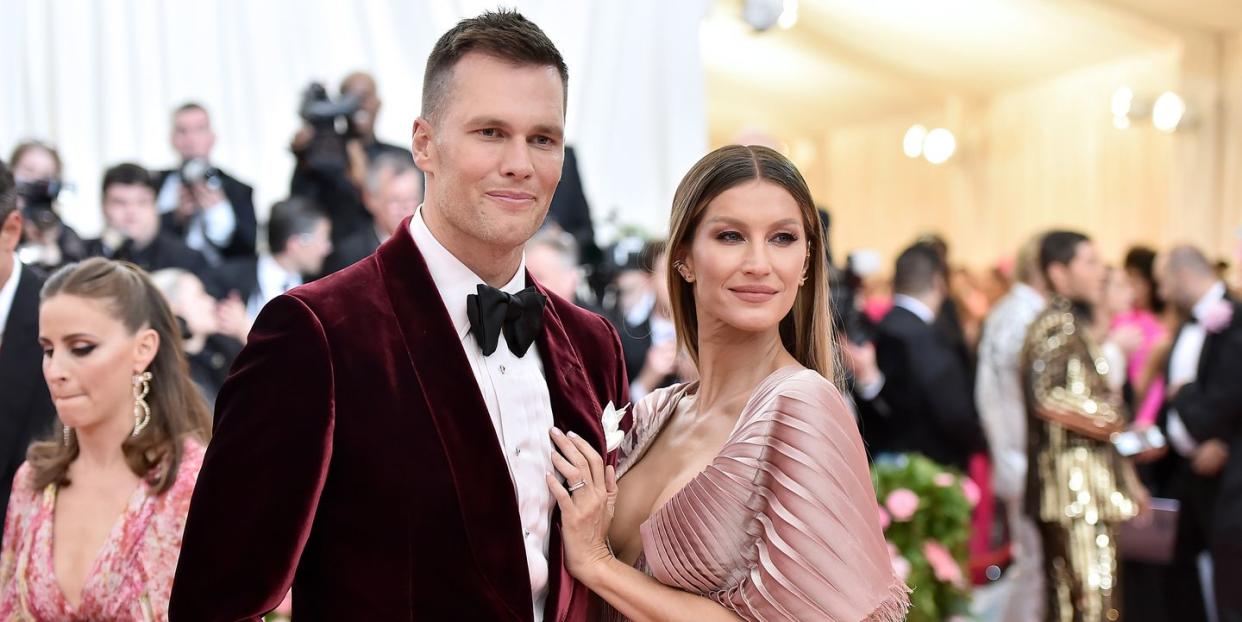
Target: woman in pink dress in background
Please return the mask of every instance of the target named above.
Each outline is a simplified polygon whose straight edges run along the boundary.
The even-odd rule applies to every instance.
[[[880,527],[877,504],[860,435],[852,415],[835,384],[823,234],[807,185],[789,160],[768,148],[732,146],[713,151],[692,168],[677,189],[671,217],[668,272],[678,339],[698,365],[701,380],[654,391],[633,407],[633,426],[621,444],[615,472],[587,443],[553,430],[554,463],[566,484],[549,474],[548,482],[561,510],[567,569],[606,602],[605,620],[901,620],[908,609],[908,588],[894,574]]]
[[[44,349],[43,370],[61,424],[47,441],[33,443],[15,478],[0,553],[0,620],[79,621],[122,620],[165,620],[186,514],[210,428],[210,414],[187,372],[178,327],[164,300],[143,271],[130,264],[95,258],[64,267],[47,281],[42,292],[39,339]]]

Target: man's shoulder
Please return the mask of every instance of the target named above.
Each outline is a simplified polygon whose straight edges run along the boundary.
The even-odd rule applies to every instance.
[[[548,297],[548,302],[553,308],[560,319],[560,323],[565,325],[565,330],[571,333],[583,333],[610,342],[615,338],[616,330],[610,321],[602,315],[580,307],[576,304],[549,292]]]

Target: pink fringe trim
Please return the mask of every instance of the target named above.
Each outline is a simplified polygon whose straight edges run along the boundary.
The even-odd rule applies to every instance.
[[[899,579],[894,578],[894,582],[889,588],[890,595],[865,618],[862,622],[902,622],[906,619],[910,606],[909,594],[914,591]]]

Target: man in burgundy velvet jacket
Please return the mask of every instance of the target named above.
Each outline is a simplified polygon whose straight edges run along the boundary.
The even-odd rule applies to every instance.
[[[601,413],[609,402],[620,407],[628,402],[619,338],[608,322],[544,291],[525,273],[522,246],[541,224],[561,174],[567,72],[558,52],[538,27],[511,11],[464,20],[440,39],[427,62],[422,115],[414,124],[414,158],[426,174],[426,204],[368,259],[275,299],[264,308],[218,399],[215,429],[193,497],[170,606],[171,620],[253,620],[276,607],[292,586],[295,620],[445,620],[586,621],[592,597],[564,570],[554,503],[543,476],[552,470],[549,428],[576,432],[604,452]]]

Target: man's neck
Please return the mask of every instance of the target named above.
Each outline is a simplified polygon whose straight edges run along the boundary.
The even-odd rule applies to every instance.
[[[501,288],[512,280],[521,264],[523,247],[500,248],[462,233],[440,216],[440,210],[429,204],[422,206],[422,215],[428,229],[438,242],[459,261],[491,287]]]
[[[282,269],[286,272],[292,274],[301,274],[295,267],[295,263],[287,253],[280,253],[270,255],[273,261]]]

